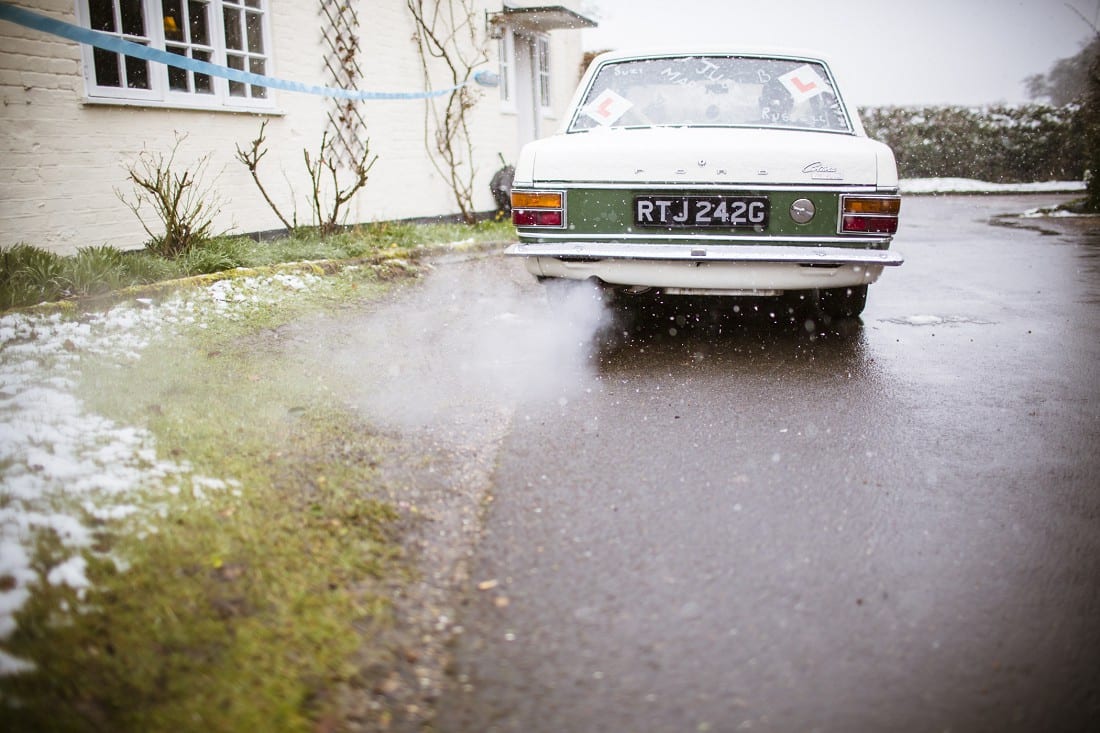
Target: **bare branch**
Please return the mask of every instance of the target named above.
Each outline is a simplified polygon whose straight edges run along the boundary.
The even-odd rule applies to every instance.
[[[416,24],[415,42],[420,53],[425,87],[432,88],[430,59],[441,60],[449,73],[451,86],[466,85],[471,78],[474,68],[488,59],[484,40],[478,38],[476,15],[469,0],[453,0],[445,4],[440,0],[429,0],[431,14],[425,14],[425,0],[405,0]],[[441,110],[438,100],[427,100],[425,108],[425,147],[437,172],[448,182],[463,219],[469,223],[474,221],[473,189],[476,172],[473,163],[473,147],[468,120],[470,110],[476,105],[478,95],[465,86],[461,86],[449,95]]]
[[[192,168],[177,172],[176,154],[186,135],[180,135],[167,155],[143,150],[134,164],[128,168],[128,178],[135,187],[134,200],[130,201],[121,192],[115,191],[120,199],[138,218],[150,239],[146,246],[164,256],[173,257],[180,255],[213,236],[213,223],[221,209],[220,199],[203,182],[209,161],[209,155],[202,156]],[[144,206],[149,207],[164,229],[164,235],[156,235],[141,213]]]
[[[1075,14],[1087,25],[1093,30],[1094,34],[1100,35],[1100,29],[1095,21],[1091,21],[1084,15],[1085,14],[1073,5],[1067,2],[1063,4]],[[1098,6],[1098,14],[1100,14],[1100,6]]]
[[[265,128],[268,121],[264,120],[261,124],[258,137],[252,141],[249,150],[245,151],[237,144],[236,149],[236,158],[247,167],[262,196],[279,220],[288,231],[294,228],[274,203],[259,178],[258,173],[259,162],[268,153],[267,149],[263,147],[265,142]]]

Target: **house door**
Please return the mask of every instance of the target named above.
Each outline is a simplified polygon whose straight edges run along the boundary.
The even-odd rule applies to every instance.
[[[538,64],[538,45],[536,36],[517,32],[514,36],[514,55],[516,86],[516,106],[518,131],[518,141],[521,146],[542,136],[542,132]]]

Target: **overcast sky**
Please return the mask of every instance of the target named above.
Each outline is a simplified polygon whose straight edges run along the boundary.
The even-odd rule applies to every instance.
[[[1047,72],[1056,60],[1075,55],[1095,31],[1061,0],[588,0],[581,5],[597,12],[600,27],[582,31],[585,50],[619,49],[640,46],[712,43],[731,48],[748,45],[792,47],[817,51],[828,57],[848,100],[858,105],[925,104],[981,104],[1028,101],[1022,80],[1031,74]],[[1100,0],[1070,0],[1089,21],[1097,21]]]

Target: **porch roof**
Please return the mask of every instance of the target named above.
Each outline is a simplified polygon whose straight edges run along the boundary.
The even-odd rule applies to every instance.
[[[490,15],[490,23],[494,25],[506,25],[518,30],[532,32],[544,32],[561,29],[574,30],[597,27],[596,21],[580,13],[562,5],[548,5],[546,6],[520,7],[504,6],[501,12]]]

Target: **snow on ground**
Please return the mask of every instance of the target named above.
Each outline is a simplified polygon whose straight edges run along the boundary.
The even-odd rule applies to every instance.
[[[144,298],[102,312],[71,316],[60,313],[13,313],[0,317],[0,643],[16,629],[15,617],[38,585],[68,586],[81,598],[89,587],[85,554],[93,551],[98,528],[138,520],[158,510],[156,497],[186,491],[200,499],[206,491],[236,486],[235,482],[195,475],[189,464],[158,459],[154,437],[147,430],[119,424],[89,411],[74,393],[83,357],[90,355],[111,359],[123,364],[140,359],[142,351],[151,343],[187,327],[206,327],[216,318],[243,318],[251,307],[267,307],[323,280],[315,275],[262,277],[226,280],[173,297],[159,304]],[[0,676],[34,668],[0,649]],[[36,557],[36,546],[43,540],[62,549],[48,558]],[[150,523],[136,524],[136,531],[155,531]],[[123,568],[124,558],[114,559]]]
[[[1049,181],[1045,182],[1002,184],[962,178],[921,178],[919,179],[901,179],[900,184],[900,192],[904,194],[955,193],[1066,193],[1085,191],[1084,182],[1068,181]]]
[[[1026,211],[1019,215],[1023,218],[1045,218],[1049,217],[1060,218],[1075,218],[1089,215],[1063,209],[1038,207]]]

